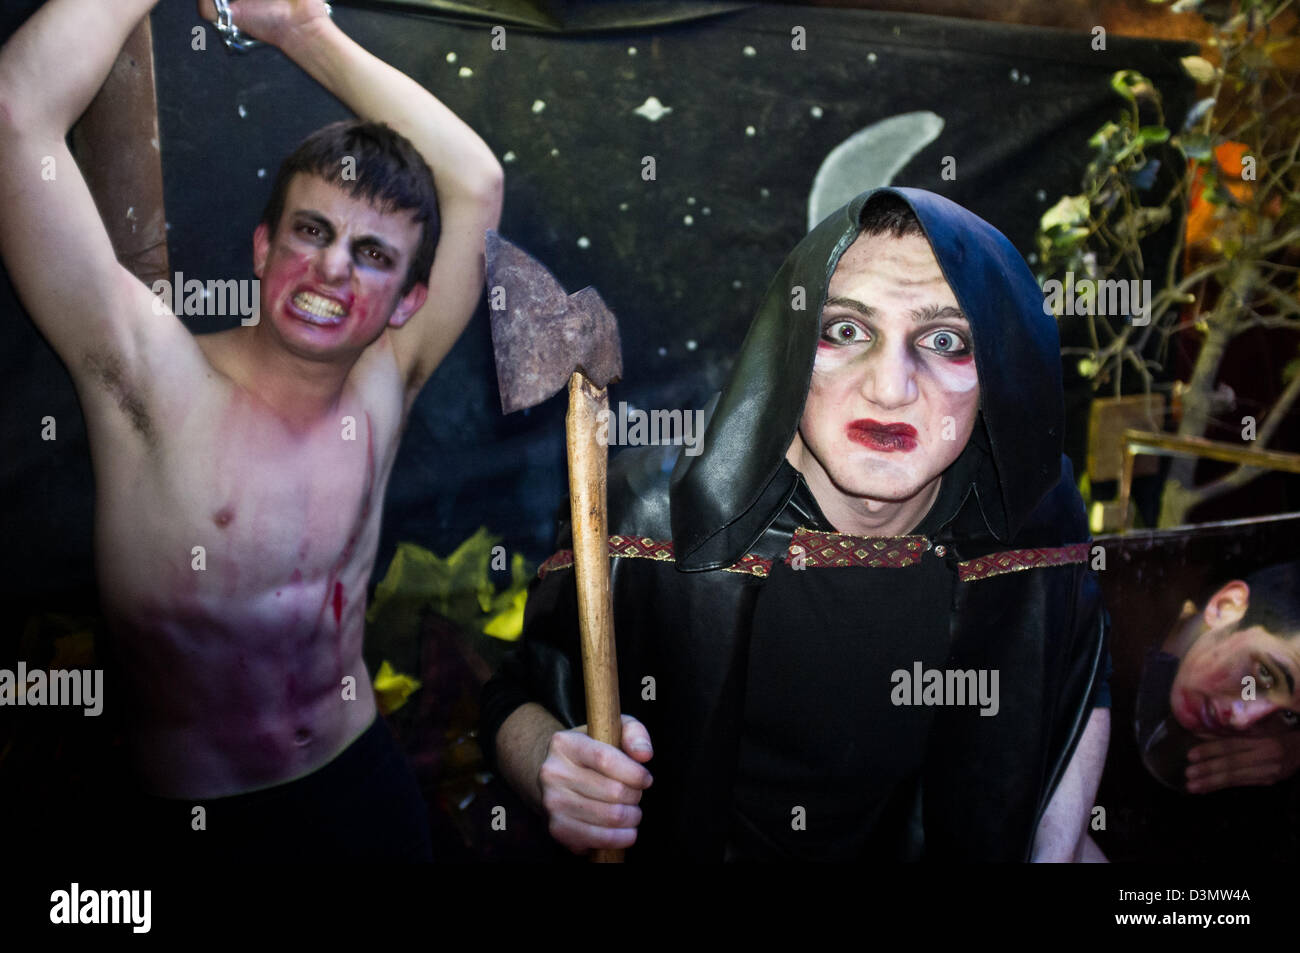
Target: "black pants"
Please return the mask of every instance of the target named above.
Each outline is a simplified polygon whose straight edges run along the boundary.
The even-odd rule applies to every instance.
[[[348,860],[431,862],[432,852],[427,808],[410,768],[384,720],[378,716],[368,729],[337,757],[313,773],[291,782],[246,794],[203,800],[181,800],[141,795],[121,819],[129,824],[117,833],[148,856],[180,863],[244,862],[250,860],[291,863]]]

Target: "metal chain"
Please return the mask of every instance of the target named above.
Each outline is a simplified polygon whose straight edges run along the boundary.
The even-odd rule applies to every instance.
[[[256,47],[264,45],[263,42],[244,35],[235,24],[228,0],[214,0],[217,16],[215,27],[227,48],[237,52],[246,52]],[[332,18],[332,6],[326,2],[325,7],[326,14]]]

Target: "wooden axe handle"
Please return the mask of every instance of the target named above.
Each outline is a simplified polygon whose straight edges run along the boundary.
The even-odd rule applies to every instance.
[[[566,418],[566,429],[573,544],[589,736],[621,749],[621,719],[611,600],[607,520],[607,447],[597,439],[600,411],[608,411],[607,389],[595,387],[581,372],[573,372],[569,382],[569,406]],[[595,850],[594,862],[621,862],[624,851],[615,849]]]

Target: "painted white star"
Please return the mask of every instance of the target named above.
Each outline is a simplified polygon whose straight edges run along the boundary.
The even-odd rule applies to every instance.
[[[640,115],[653,122],[657,121],[663,116],[671,112],[673,108],[664,106],[656,96],[649,96],[641,106],[634,110],[634,113]]]

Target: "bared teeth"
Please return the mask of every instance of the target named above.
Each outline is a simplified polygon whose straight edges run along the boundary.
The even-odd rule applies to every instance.
[[[293,297],[293,303],[301,310],[316,316],[326,318],[332,318],[341,317],[347,312],[335,302],[310,292],[300,292]]]

